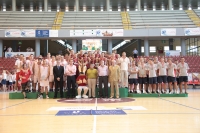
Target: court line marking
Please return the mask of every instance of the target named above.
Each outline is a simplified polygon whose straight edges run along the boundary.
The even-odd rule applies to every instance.
[[[159,98],[159,99],[170,102],[175,104],[189,108],[200,111],[200,109],[196,108],[186,105],[179,103],[168,100],[163,98]]]
[[[20,103],[9,106],[1,108],[0,109],[1,110],[2,110],[12,107],[25,103],[35,100],[34,98],[33,100],[29,100],[22,102],[20,102]]]
[[[92,133],[96,133],[96,115],[94,115],[93,128],[93,129]],[[97,111],[97,97],[95,100],[95,107]]]

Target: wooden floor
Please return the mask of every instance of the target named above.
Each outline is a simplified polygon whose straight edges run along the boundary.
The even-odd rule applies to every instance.
[[[189,97],[183,98],[135,98],[135,101],[122,103],[94,103],[90,104],[70,103],[61,103],[56,100],[52,99],[39,99],[31,100],[27,99],[19,100],[8,100],[8,93],[0,93],[0,133],[200,133],[200,89],[195,90],[191,89],[187,92],[189,92]],[[103,106],[106,108],[113,108],[125,106],[142,106],[148,110],[124,110],[128,115],[112,116],[96,116],[92,115],[84,116],[54,116],[59,111],[46,111],[52,107],[67,107],[70,106]]]

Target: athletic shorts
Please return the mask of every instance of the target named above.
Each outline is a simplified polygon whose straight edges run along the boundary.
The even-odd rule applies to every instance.
[[[158,76],[158,83],[167,83],[167,76]]]
[[[34,81],[33,79],[34,83],[38,83],[36,82],[40,83],[39,77],[34,75]]]
[[[169,82],[173,82],[171,83],[177,82],[175,77],[169,76],[167,77],[168,81]]]
[[[14,85],[16,82],[17,81],[13,81],[12,84]]]
[[[147,82],[147,77],[139,77],[138,80],[139,84],[146,84]]]
[[[137,79],[131,78],[133,79],[129,79],[129,84],[132,84],[137,85],[138,83],[138,79]]]
[[[150,77],[149,80],[149,84],[157,84],[157,77]]]
[[[12,85],[13,83],[14,82],[9,82],[9,85]]]
[[[180,84],[179,79],[179,77],[177,77],[176,79],[178,86]]]
[[[6,81],[6,85],[9,85],[9,81]]]
[[[180,84],[182,82],[188,82],[188,76],[179,76],[179,80]]]
[[[6,79],[2,79],[1,83],[2,85],[6,85]]]

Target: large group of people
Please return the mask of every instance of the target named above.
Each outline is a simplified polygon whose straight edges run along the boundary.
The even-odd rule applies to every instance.
[[[143,58],[145,57],[138,58],[126,57],[126,53],[124,51],[121,56],[114,51],[110,54],[102,52],[98,49],[97,51],[84,51],[80,50],[77,54],[73,50],[66,52],[68,54],[52,56],[48,52],[46,59],[41,56],[35,58],[32,54],[28,57],[24,57],[23,55],[19,55],[15,63],[16,70],[11,72],[4,70],[0,78],[3,86],[3,90],[22,90],[25,98],[27,97],[25,92],[30,91],[34,92],[38,91],[39,93],[38,98],[43,98],[43,94],[45,93],[48,99],[48,91],[55,92],[54,98],[56,99],[59,91],[61,99],[63,97],[64,99],[63,91],[67,91],[67,95],[65,98],[91,98],[97,97],[104,98],[114,98],[114,94],[118,99],[120,96],[119,91],[119,87],[125,88],[129,88],[129,93],[167,93],[171,94],[174,93],[179,94],[183,93],[182,87],[184,84],[185,93],[187,93],[188,72],[189,66],[182,57],[180,61],[173,61],[170,57],[166,60],[163,56],[159,61],[158,57],[150,58]],[[108,87],[110,87],[110,97],[108,94]],[[97,88],[99,89],[98,94],[95,93]]]

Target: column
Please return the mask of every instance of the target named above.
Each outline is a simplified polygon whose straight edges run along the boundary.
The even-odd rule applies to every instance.
[[[173,38],[170,38],[169,41],[169,50],[173,50]]]
[[[144,42],[144,56],[149,56],[149,44],[148,39],[145,39]]]
[[[16,0],[12,0],[12,11],[16,11]]]
[[[48,40],[46,40],[44,47],[44,56],[47,56],[48,50]]]
[[[77,53],[77,46],[75,38],[73,41],[72,39],[72,50],[74,50],[74,53]]]
[[[181,38],[181,55],[184,56],[186,55],[186,45],[185,38]]]
[[[0,40],[0,57],[3,57],[3,42],[4,41]]]
[[[137,0],[137,8],[139,12],[141,9],[141,0]]]
[[[172,10],[172,0],[168,0],[169,11],[170,10]]]
[[[106,11],[110,11],[110,0],[106,0]]]
[[[79,10],[79,0],[76,0],[75,2],[76,8],[76,12],[80,11]]]
[[[44,0],[44,11],[47,12],[48,10],[48,0]]]
[[[36,39],[38,40],[35,40],[35,55],[37,58],[40,54],[40,40]]]
[[[137,48],[138,52],[138,56],[141,56],[141,39],[138,39]]]
[[[112,39],[108,39],[108,53],[111,54],[112,52]]]

